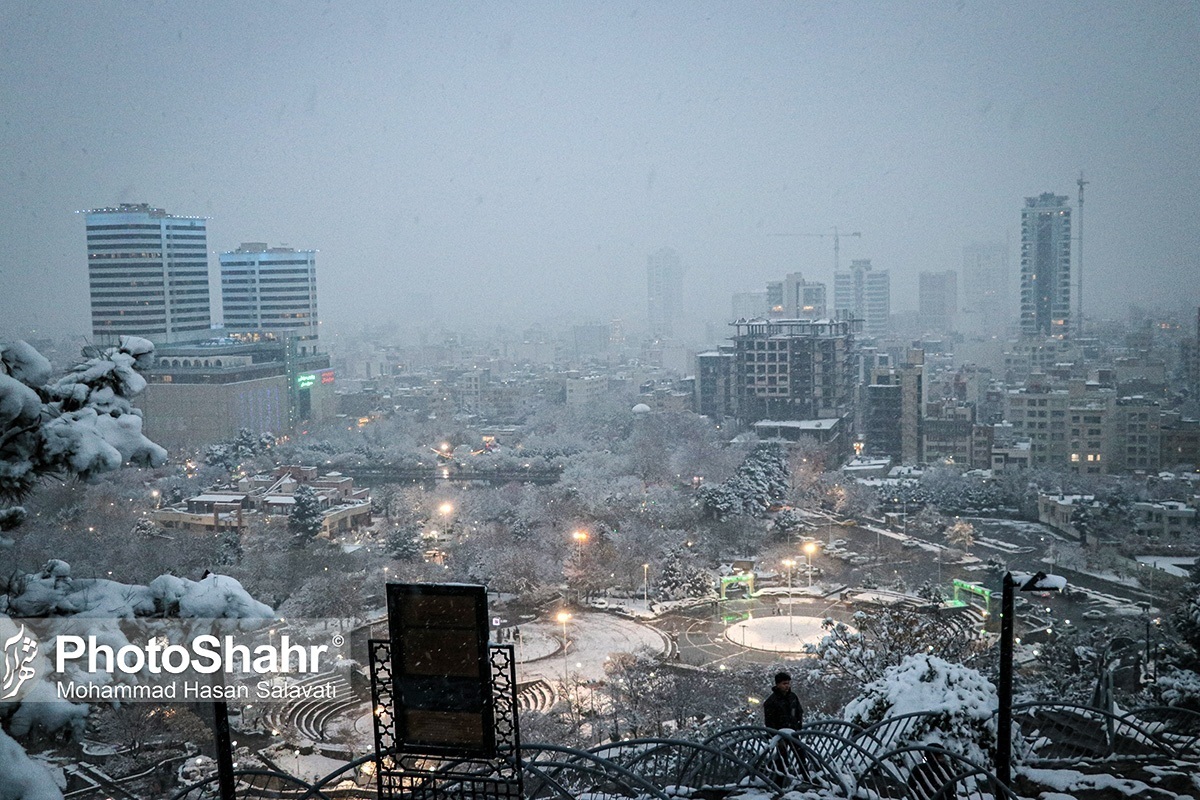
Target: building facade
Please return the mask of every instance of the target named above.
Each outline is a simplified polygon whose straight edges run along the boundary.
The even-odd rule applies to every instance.
[[[298,355],[305,356],[318,352],[318,326],[315,251],[278,247],[270,248],[264,243],[243,243],[237,250],[220,254],[221,282],[225,330],[236,334],[251,333],[274,334],[276,338],[293,337]]]
[[[175,216],[146,204],[123,204],[85,211],[86,238],[93,338],[97,344],[112,344],[122,335],[140,335],[160,345],[208,338],[211,324],[206,222],[205,218]]]
[[[771,320],[753,320],[734,323],[733,356],[735,414],[745,425],[768,419],[788,421],[847,417],[841,427],[843,436],[848,440],[852,435],[854,393],[856,384],[855,323],[851,321]]]
[[[919,277],[919,316],[922,327],[927,331],[947,333],[955,330],[957,325],[958,294],[957,287],[957,273],[951,270],[940,272],[920,272]]]
[[[862,333],[871,337],[885,336],[890,326],[890,276],[888,270],[874,270],[869,259],[852,260],[849,270],[835,272],[834,311],[839,316],[847,315],[862,321]]]
[[[970,334],[983,337],[1001,337],[1010,323],[1011,307],[1011,297],[1008,246],[1002,242],[972,243],[964,248],[961,275],[961,326]]]
[[[797,272],[786,276],[783,282],[783,314],[785,318],[818,320],[828,316],[825,284],[811,281],[806,281],[801,273]]]
[[[1071,296],[1071,210],[1068,206],[1068,197],[1045,193],[1035,197],[1027,197],[1021,216],[1021,270],[1020,285],[1021,307],[1020,328],[1022,335],[1062,338],[1070,334]]]
[[[247,343],[228,339],[157,348],[153,365],[146,373],[147,387],[139,402],[145,412],[145,432],[169,451],[183,451],[234,438],[240,430],[281,435],[301,427],[304,423],[328,421],[338,414],[335,377],[326,354],[298,356],[290,340]]]
[[[649,332],[652,337],[658,339],[671,337],[675,334],[682,308],[683,269],[677,252],[670,248],[662,248],[649,256],[647,269],[648,285],[648,312]]]

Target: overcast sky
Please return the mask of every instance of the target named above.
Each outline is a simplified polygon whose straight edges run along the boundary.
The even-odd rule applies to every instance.
[[[722,318],[734,291],[754,291],[791,269],[831,280],[833,243],[823,239],[771,237],[769,233],[863,232],[842,243],[842,261],[865,257],[892,271],[894,310],[914,307],[918,272],[959,268],[964,243],[1008,237],[1015,270],[1022,197],[1047,191],[1075,196],[1079,170],[1089,179],[1084,226],[1088,310],[1122,314],[1128,303],[1200,303],[1200,13],[1192,2],[539,3],[0,2],[0,333],[89,331],[83,208],[144,201],[178,214],[208,216],[211,257],[249,240],[317,249],[321,318],[343,331],[359,320],[510,322],[623,319],[644,324],[646,255],[661,246],[674,246],[689,269],[687,300],[698,312]]]

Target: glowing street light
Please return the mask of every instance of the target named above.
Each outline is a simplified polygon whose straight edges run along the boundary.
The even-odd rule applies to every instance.
[[[812,557],[815,553],[817,549],[817,545],[813,542],[809,542],[804,545],[803,549],[807,557],[808,575],[808,585],[810,589],[812,585]]]
[[[448,516],[454,512],[454,506],[451,502],[447,501],[442,503],[441,503],[438,509],[440,514],[444,516]]]

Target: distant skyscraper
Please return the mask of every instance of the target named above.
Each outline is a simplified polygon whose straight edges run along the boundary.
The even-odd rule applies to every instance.
[[[318,330],[315,251],[280,247],[269,248],[266,243],[242,243],[237,250],[220,254],[221,278],[225,329],[235,333],[258,332],[275,335],[281,339],[289,335],[295,339],[296,353],[302,356],[317,353]]]
[[[147,204],[124,204],[85,212],[87,250],[93,336],[97,344],[112,343],[119,335],[138,335],[160,344],[194,341],[208,337],[211,325],[206,228],[205,218],[172,216]]]
[[[920,272],[919,277],[919,315],[922,326],[928,330],[941,333],[949,332],[955,329],[957,306],[957,273],[952,270],[941,272]]]
[[[1067,205],[1068,197],[1045,192],[1037,197],[1027,197],[1022,212],[1021,273],[1021,335],[1062,337],[1069,334],[1071,289],[1071,210]]]
[[[662,248],[649,256],[647,272],[648,276],[648,314],[650,334],[655,338],[661,338],[673,336],[682,307],[683,271],[677,252],[669,248]]]
[[[873,270],[870,259],[852,260],[849,271],[839,271],[835,273],[834,309],[836,314],[850,314],[856,319],[863,319],[863,334],[872,337],[882,336],[887,333],[890,321],[890,276],[888,270]]]
[[[1010,279],[1007,244],[1000,242],[971,243],[964,248],[961,279],[962,293],[963,327],[972,334],[988,337],[1001,336],[1012,319]]]

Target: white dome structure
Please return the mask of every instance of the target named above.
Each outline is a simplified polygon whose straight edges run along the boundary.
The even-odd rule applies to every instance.
[[[647,405],[643,403],[637,403],[632,409],[632,413],[638,415],[642,415],[647,414],[651,412],[651,408]]]

